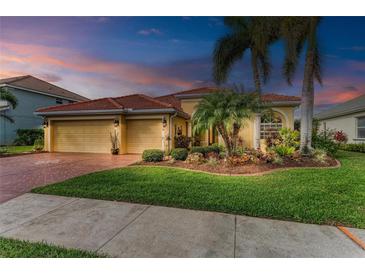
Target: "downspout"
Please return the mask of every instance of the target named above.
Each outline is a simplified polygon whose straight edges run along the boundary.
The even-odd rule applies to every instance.
[[[177,115],[178,113],[176,112],[172,115],[170,115],[169,128],[169,133],[168,148],[168,152],[172,151],[171,150],[171,142],[172,138],[171,140],[172,136],[171,138],[172,134],[172,124],[173,120]]]

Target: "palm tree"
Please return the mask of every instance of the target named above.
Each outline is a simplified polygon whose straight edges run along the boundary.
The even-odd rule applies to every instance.
[[[17,98],[11,93],[3,88],[0,88],[0,100],[7,101],[11,105],[13,109],[15,109],[18,103]],[[0,117],[2,117],[7,120],[11,122],[12,123],[14,123],[14,120],[9,116],[4,113],[1,112],[0,115]]]
[[[260,112],[262,108],[261,101],[257,93],[245,93],[229,89],[223,89],[206,96],[200,101],[192,118],[193,124],[193,133],[195,134],[207,129],[212,128],[216,129],[222,137],[228,156],[231,156],[236,149],[239,131],[243,125],[245,120],[251,118],[255,113]]]
[[[289,84],[290,84],[297,66],[300,54],[304,47],[305,43],[307,44],[306,48],[304,74],[302,87],[301,108],[301,129],[300,148],[303,153],[307,153],[311,149],[313,113],[314,103],[314,81],[316,80],[322,85],[321,68],[321,63],[317,33],[320,21],[320,17],[283,17],[281,25],[281,35],[284,39],[286,46],[286,55],[284,65],[284,74]]]
[[[226,81],[229,73],[234,63],[243,58],[243,55],[249,50],[251,54],[251,66],[255,88],[256,92],[261,96],[262,82],[266,83],[270,75],[270,69],[269,46],[278,39],[278,23],[280,22],[278,17],[225,17],[224,24],[230,29],[230,33],[218,40],[215,47],[213,55],[213,76],[218,85]],[[259,148],[260,124],[260,116],[256,114],[255,121],[257,127],[255,132],[257,137],[254,141],[254,147]]]

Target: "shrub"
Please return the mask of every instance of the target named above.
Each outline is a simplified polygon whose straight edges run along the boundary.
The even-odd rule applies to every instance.
[[[147,162],[158,162],[163,160],[164,154],[162,150],[156,149],[146,149],[148,150],[144,150],[142,155],[142,159]]]
[[[295,147],[283,145],[279,145],[274,147],[274,151],[279,155],[283,157],[292,156],[295,151]]]
[[[216,166],[220,163],[218,159],[214,157],[209,157],[207,161],[207,164],[211,166]]]
[[[186,163],[193,164],[200,164],[204,162],[204,158],[203,154],[198,152],[194,152],[194,153],[189,154],[186,160],[185,161]]]
[[[316,162],[323,163],[325,163],[326,162],[327,154],[325,150],[321,149],[314,149],[312,153],[312,156]]]
[[[38,137],[35,141],[33,146],[33,150],[38,151],[42,151],[44,147],[44,138],[42,137]]]
[[[365,143],[360,143],[356,144],[343,144],[339,147],[342,149],[348,151],[360,152],[365,153]]]
[[[15,145],[22,146],[24,146],[29,145],[27,146],[33,145],[36,139],[40,137],[43,137],[44,135],[43,129],[19,129],[15,132],[17,132],[17,135],[13,143]]]
[[[183,135],[180,135],[174,138],[175,142],[175,148],[184,148],[188,149],[191,141],[191,138]]]
[[[340,131],[336,131],[334,134],[334,140],[338,143],[346,143],[348,139],[347,134],[341,130]]]
[[[199,146],[195,146],[191,148],[191,153],[201,153],[203,156],[206,152],[206,147]]]
[[[300,134],[299,131],[288,129],[290,128],[283,128],[279,130],[279,135],[281,140],[281,144],[288,147],[294,147],[295,149],[299,148],[299,144],[300,144],[299,138]]]
[[[284,162],[281,156],[277,154],[274,154],[272,162],[274,164],[282,165]]]
[[[223,147],[225,146],[215,143],[211,145],[206,148],[206,153],[213,152],[217,153],[218,154],[226,149]]]
[[[8,152],[8,148],[5,146],[0,146],[0,154],[6,154]]]
[[[219,153],[219,158],[222,159],[226,158],[226,152],[223,151]]]
[[[334,131],[324,130],[313,136],[312,141],[312,146],[317,149],[321,149],[325,150],[328,154],[332,155],[336,154],[337,150],[339,149],[339,145],[338,143],[334,141]]]
[[[182,160],[182,161],[186,160],[186,159],[188,155],[188,150],[185,148],[176,148],[172,150],[171,153],[172,158],[176,160]]]

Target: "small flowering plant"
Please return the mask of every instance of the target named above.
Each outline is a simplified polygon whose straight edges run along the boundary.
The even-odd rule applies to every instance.
[[[344,144],[347,142],[348,138],[346,133],[341,130],[334,132],[334,139],[337,143]]]

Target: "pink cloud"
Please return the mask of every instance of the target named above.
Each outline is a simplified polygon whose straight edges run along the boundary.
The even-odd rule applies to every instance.
[[[69,49],[36,45],[1,42],[0,47],[1,54],[0,59],[1,67],[1,71],[10,70],[15,67],[19,71],[23,70],[30,74],[35,74],[35,71],[44,70],[52,71],[52,74],[56,74],[59,71],[65,71],[69,73],[83,73],[97,75],[99,79],[102,75],[106,79],[111,79],[119,81],[120,85],[127,84],[127,83],[145,86],[151,85],[172,87],[189,88],[192,86],[192,82],[173,77],[165,76],[158,72],[155,68],[147,66],[123,62],[117,62],[90,57],[79,53]]]

